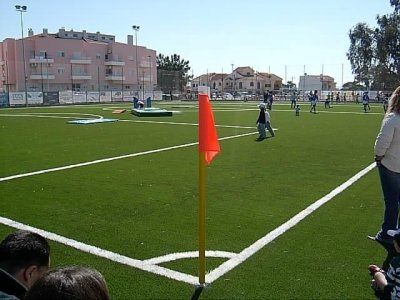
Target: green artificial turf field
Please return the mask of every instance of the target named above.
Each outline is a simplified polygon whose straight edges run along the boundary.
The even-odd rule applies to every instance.
[[[56,234],[67,239],[52,242],[52,267],[68,265],[82,265],[94,267],[105,275],[112,299],[188,299],[193,298],[207,299],[374,299],[373,293],[369,287],[368,263],[382,263],[385,255],[383,248],[365,237],[378,231],[383,217],[383,204],[378,175],[374,168],[314,211],[303,211],[373,163],[373,145],[383,117],[382,106],[372,105],[370,113],[363,113],[361,104],[338,104],[327,110],[320,103],[317,114],[308,113],[309,103],[301,102],[301,114],[297,118],[289,103],[276,101],[271,112],[272,127],[277,129],[276,136],[257,143],[256,120],[258,115],[257,102],[216,102],[213,106],[222,151],[207,169],[207,236],[206,249],[219,254],[207,256],[207,270],[212,281],[199,295],[195,294],[195,284],[191,283],[197,276],[197,259],[193,255],[198,248],[198,110],[197,102],[165,102],[153,103],[158,107],[182,112],[171,117],[137,117],[129,113],[130,104],[0,109],[0,154],[2,158],[0,172],[0,237],[16,230],[3,224],[11,220]],[[97,117],[120,119],[116,122],[84,125],[68,124],[68,120]],[[187,254],[187,258],[155,262],[150,259],[178,253]],[[279,227],[301,212],[306,213],[301,221],[283,230]],[[60,243],[71,240],[79,241],[88,253]],[[113,260],[98,256],[91,246],[107,250]],[[257,252],[255,243],[267,235],[271,237]],[[124,114],[111,114],[115,108],[128,109]],[[248,253],[241,252],[249,247]],[[231,269],[228,262],[234,262]]]

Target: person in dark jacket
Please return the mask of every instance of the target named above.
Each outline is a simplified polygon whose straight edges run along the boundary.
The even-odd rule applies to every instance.
[[[259,137],[258,137],[257,141],[261,141],[265,139],[266,139],[266,128],[270,133],[273,138],[275,134],[271,126],[270,119],[270,115],[268,111],[267,112],[265,103],[260,103],[258,107],[260,109],[258,118],[256,122],[257,126],[257,129],[259,133]]]
[[[23,299],[28,289],[41,277],[49,270],[50,260],[50,247],[46,239],[40,235],[26,230],[20,230],[7,236],[0,244],[0,299]]]

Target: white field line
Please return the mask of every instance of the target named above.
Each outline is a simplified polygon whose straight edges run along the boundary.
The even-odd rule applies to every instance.
[[[9,176],[0,178],[0,182],[13,180],[15,179],[42,174],[59,171],[81,167],[107,162],[134,157],[156,153],[172,150],[176,149],[189,147],[191,146],[198,145],[198,142],[189,143],[180,145],[173,146],[152,150],[124,155],[113,157],[101,159],[80,163],[58,167],[19,174]],[[220,138],[218,140],[227,140],[247,136],[255,134],[259,132],[253,132],[231,136]]]
[[[169,262],[180,259],[193,258],[197,258],[198,256],[198,251],[192,251],[190,252],[185,252],[169,254],[162,256],[144,260],[144,262],[152,264],[159,264],[167,262]],[[206,257],[228,258],[233,258],[236,254],[231,252],[221,251],[212,251],[208,250],[207,252],[206,250]]]
[[[206,282],[211,283],[242,263],[272,241],[293,227],[309,215],[336,196],[345,190],[369,172],[374,169],[376,164],[374,162],[326,195],[309,206],[286,222],[269,233],[251,245],[240,252],[239,254],[225,262],[215,269],[210,272],[206,277]]]
[[[136,268],[179,281],[185,282],[194,285],[198,285],[198,278],[194,276],[175,271],[149,263],[148,262],[130,258],[116,253],[93,246],[49,232],[2,217],[0,217],[0,223],[21,230],[28,230],[39,234],[48,239],[71,247],[94,255],[108,259],[112,261],[116,262]]]
[[[77,119],[92,119],[93,117],[98,118],[104,118],[104,116],[91,114],[69,113],[25,113],[21,114],[0,114],[0,116],[7,117],[31,117],[42,118]],[[194,126],[198,126],[198,123],[175,122],[159,121],[132,120],[126,119],[117,119],[121,122],[143,123],[156,124],[179,125]],[[216,127],[225,128],[251,129],[254,129],[254,127],[247,126],[229,125],[216,125]],[[63,115],[73,115],[76,117],[68,116],[53,116],[58,114]]]
[[[153,121],[137,120],[119,119],[120,122],[128,122],[141,123],[158,124],[177,125],[197,126],[200,125],[197,123],[193,123],[177,122],[157,121]],[[254,129],[255,127],[256,126],[251,127],[247,126],[229,125],[216,125],[218,124],[214,125],[217,127],[224,128],[229,128],[248,129]]]
[[[0,217],[0,223],[15,228],[29,230],[40,234],[49,239],[98,256],[143,270],[194,285],[198,285],[198,278],[193,276],[161,267],[153,264],[174,260],[187,257],[195,257],[196,252],[179,253],[171,254],[143,261],[137,260],[99,248],[92,246],[39,229],[6,218]],[[205,256],[224,257],[231,257],[230,259],[206,275],[206,282],[211,283],[242,263],[272,241],[296,225],[305,218],[340,193],[349,187],[369,172],[375,167],[375,163],[373,163],[352,177],[347,181],[320,199],[315,202],[283,224],[249,246],[236,255],[229,252],[217,251],[207,251]],[[23,174],[2,178],[0,180],[2,182],[6,178],[12,179],[46,173],[60,170],[73,168],[108,161],[158,152],[195,145],[199,143],[192,143],[137,153],[68,166]],[[254,134],[258,132],[253,132],[219,139],[220,140],[230,139]]]
[[[43,113],[33,113],[13,114],[0,114],[0,116],[7,117],[27,117],[48,118],[56,118],[65,119],[88,118],[92,119],[93,117],[98,118],[103,118],[103,116],[94,114],[78,113],[57,113],[53,112],[51,113],[47,113],[41,112]],[[67,115],[66,117],[62,117],[58,115]]]
[[[155,264],[183,258],[191,258],[198,257],[198,252],[194,251],[181,253],[175,253],[142,261],[134,259],[71,239],[27,225],[2,217],[0,217],[0,223],[16,229],[27,230],[37,233],[48,239],[103,258],[126,265],[133,267],[172,279],[194,285],[198,285],[198,278],[194,276],[161,267]],[[206,257],[225,257],[230,259],[206,275],[206,282],[210,284],[218,279],[225,274],[245,261],[272,241],[297,224],[313,212],[349,187],[369,172],[375,167],[375,162],[352,177],[347,181],[320,199],[315,202],[283,224],[237,254],[223,251],[206,251]]]

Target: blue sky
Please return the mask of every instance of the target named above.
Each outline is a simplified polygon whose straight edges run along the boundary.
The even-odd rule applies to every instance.
[[[210,0],[195,1],[175,0],[132,1],[120,0],[109,1],[77,0],[62,1],[50,0],[22,0],[18,2],[6,0],[0,0],[0,41],[8,37],[21,38],[20,17],[19,12],[15,11],[14,5],[27,5],[28,11],[23,14],[25,36],[29,27],[39,34],[46,27],[50,33],[57,32],[59,28],[72,29],[78,31],[99,32],[115,35],[117,42],[126,43],[126,35],[133,34],[132,25],[139,25],[138,44],[145,46],[165,55],[177,54],[189,61],[195,76],[209,72],[230,72],[232,67],[250,66],[258,71],[274,73],[288,81],[293,80],[296,84],[303,72],[314,75],[323,73],[334,77],[339,86],[344,83],[353,79],[346,55],[349,45],[348,31],[358,23],[363,21],[372,27],[376,27],[376,16],[393,12],[388,0],[341,0],[329,1],[319,0],[287,1],[250,0],[246,1]]]

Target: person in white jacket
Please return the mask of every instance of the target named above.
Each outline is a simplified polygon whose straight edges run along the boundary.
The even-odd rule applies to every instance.
[[[374,238],[381,243],[393,244],[393,239],[387,235],[388,230],[394,230],[398,229],[399,212],[400,202],[400,86],[398,86],[391,96],[388,108],[382,123],[380,131],[376,139],[374,149],[375,155],[375,159],[379,172],[385,207],[384,212],[384,220],[381,229]]]

